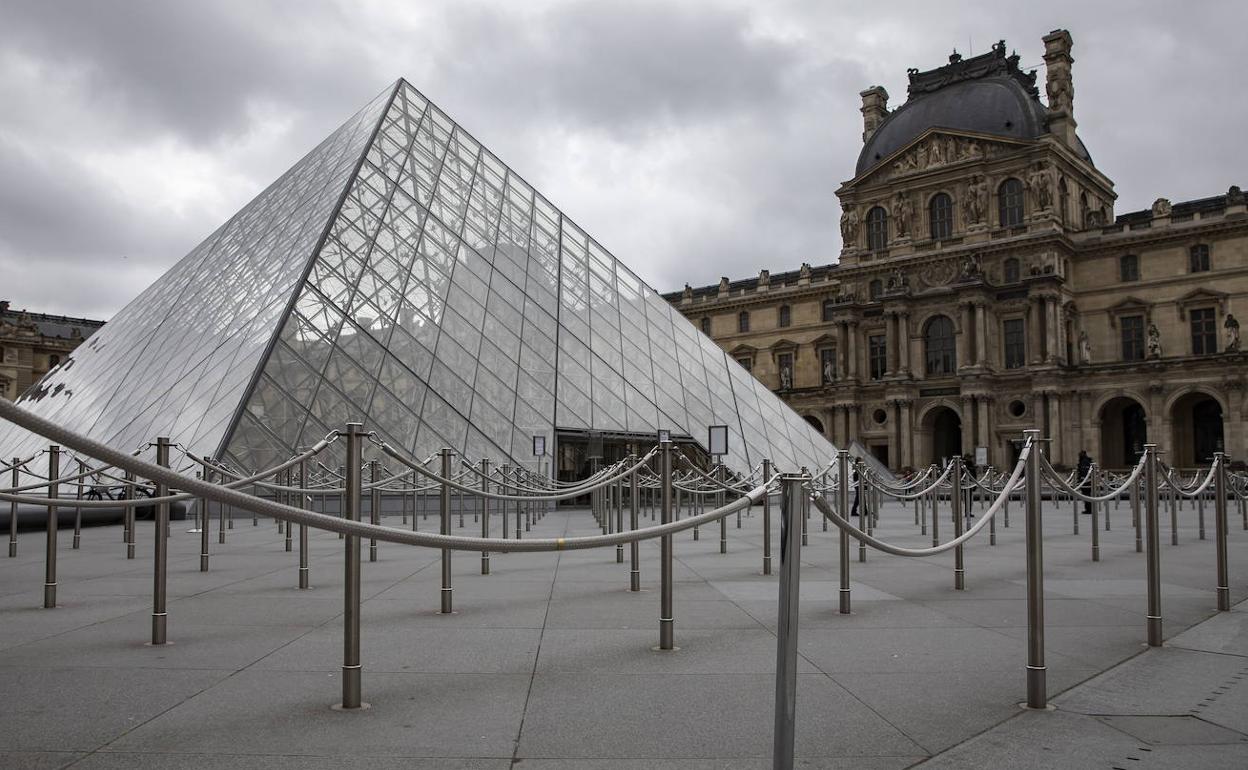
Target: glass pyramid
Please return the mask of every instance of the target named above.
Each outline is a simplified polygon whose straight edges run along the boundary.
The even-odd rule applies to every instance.
[[[586,233],[402,79],[365,107],[151,286],[20,400],[24,406],[114,446],[130,448],[165,434],[194,452],[222,456],[248,470],[271,466],[350,420],[359,420],[389,443],[421,458],[447,445],[469,459],[484,457],[532,466],[532,436],[543,435],[551,447],[557,429],[653,435],[660,427],[705,443],[709,424],[730,426],[728,467],[744,473],[766,456],[784,470],[821,467],[832,459],[834,447]],[[0,426],[0,451],[11,457],[35,450],[45,442],[11,426]]]

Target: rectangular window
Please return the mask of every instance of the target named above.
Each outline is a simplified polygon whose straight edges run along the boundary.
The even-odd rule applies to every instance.
[[[1004,364],[1006,369],[1022,368],[1025,364],[1025,331],[1023,318],[1008,319],[1003,322]]]
[[[868,339],[869,373],[870,379],[879,380],[883,378],[887,364],[887,351],[885,335],[871,335]]]
[[[748,372],[752,372],[752,359],[749,357],[741,357],[736,359],[737,363]]]
[[[710,336],[711,332],[711,319],[708,317],[703,317],[701,320],[701,330],[705,335]]]
[[[738,329],[739,333],[747,333],[750,329],[750,321],[749,312],[743,311],[738,314]]]
[[[1137,255],[1125,255],[1120,258],[1120,280],[1123,282],[1135,282],[1139,280],[1139,264]]]
[[[836,353],[835,349],[829,348],[822,348],[820,351],[820,364],[821,380],[824,385],[831,384],[836,381]]]
[[[1191,247],[1189,254],[1190,261],[1189,263],[1190,273],[1210,271],[1210,252],[1208,244],[1199,244]]]
[[[1189,311],[1192,342],[1192,354],[1197,355],[1209,355],[1217,352],[1216,320],[1214,308],[1203,308]]]
[[[835,306],[832,300],[824,300],[822,304],[822,322],[832,322]]]
[[[1122,359],[1126,361],[1139,361],[1144,359],[1145,355],[1144,336],[1145,338],[1144,320],[1143,316],[1126,316],[1119,319],[1121,335]]]
[[[778,326],[783,328],[791,326],[791,309],[789,305],[780,305],[778,312]]]

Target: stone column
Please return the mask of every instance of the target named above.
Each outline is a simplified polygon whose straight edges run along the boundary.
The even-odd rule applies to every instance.
[[[974,398],[970,396],[962,396],[961,422],[961,434],[962,440],[961,451],[963,455],[972,454],[975,443],[975,405]]]
[[[1059,355],[1057,348],[1058,340],[1058,298],[1050,295],[1045,302],[1046,314],[1045,363],[1055,363]]]
[[[848,373],[851,380],[858,378],[858,341],[857,322],[852,320],[846,323],[848,334]]]
[[[959,368],[971,365],[974,359],[974,336],[973,305],[969,303],[960,304],[961,328],[961,333],[958,337],[960,350],[957,351],[957,361]]]
[[[976,320],[976,365],[982,367],[986,367],[987,339],[986,308],[984,302],[977,302],[974,307]]]
[[[847,445],[851,442],[858,439],[859,417],[858,413],[860,408],[858,404],[846,405],[847,423],[847,434],[848,438]]]
[[[915,462],[913,448],[913,418],[912,401],[903,399],[900,403],[901,409],[900,423],[901,429],[901,447],[899,461],[899,467],[915,467]]]
[[[909,319],[909,313],[906,311],[900,311],[898,315],[899,339],[900,372],[903,376],[909,377],[911,373],[911,353]]]
[[[885,377],[890,377],[895,373],[897,368],[895,363],[897,351],[895,327],[895,317],[891,312],[885,314],[886,356]]]
[[[837,355],[838,361],[838,378],[850,378],[849,361],[848,323],[844,321],[838,321],[837,325],[838,335]]]
[[[1043,361],[1043,353],[1041,349],[1041,340],[1040,327],[1043,322],[1042,299],[1037,296],[1029,297],[1028,313],[1026,322],[1027,342],[1027,357],[1030,364],[1035,366]]]
[[[1052,435],[1049,449],[1051,462],[1055,464],[1059,463],[1068,464],[1067,451],[1066,447],[1068,439],[1063,419],[1063,413],[1061,397],[1057,391],[1048,392],[1050,423]]]
[[[1245,460],[1248,447],[1245,443],[1245,422],[1242,417],[1243,411],[1244,391],[1242,387],[1227,387],[1228,413],[1223,414],[1224,436],[1224,443],[1225,451],[1231,459],[1241,461]]]
[[[996,452],[991,437],[990,415],[992,398],[982,395],[977,397],[978,417],[977,434],[979,446],[987,447],[989,464],[994,464]]]

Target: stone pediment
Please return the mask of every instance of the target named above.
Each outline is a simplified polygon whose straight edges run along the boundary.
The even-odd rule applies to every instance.
[[[747,344],[742,343],[729,350],[729,355],[733,356],[748,355],[752,356],[757,352],[756,348]]]
[[[1179,311],[1180,320],[1186,320],[1186,313],[1189,308],[1202,305],[1216,305],[1220,312],[1225,312],[1228,293],[1202,287],[1186,293],[1175,301]]]
[[[912,142],[883,159],[864,175],[852,181],[850,185],[855,186],[865,183],[881,183],[962,163],[971,163],[1012,153],[1035,143],[931,128]]]

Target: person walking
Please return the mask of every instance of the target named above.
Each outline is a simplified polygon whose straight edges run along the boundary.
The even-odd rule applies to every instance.
[[[851,516],[855,517],[859,516],[859,494],[860,488],[858,471],[854,469],[851,476],[851,487],[853,490],[853,502],[851,510]]]
[[[1079,456],[1077,464],[1077,476],[1081,483],[1081,492],[1086,495],[1091,495],[1092,489],[1090,474],[1093,462],[1092,458],[1087,454],[1086,450],[1081,450]],[[1090,502],[1085,501],[1083,515],[1091,515],[1092,511]]]
[[[967,480],[963,482],[964,499],[963,512],[966,519],[974,518],[972,508],[975,485],[973,481]],[[972,479],[978,479],[978,469],[971,454],[965,454],[961,459],[967,475]]]

